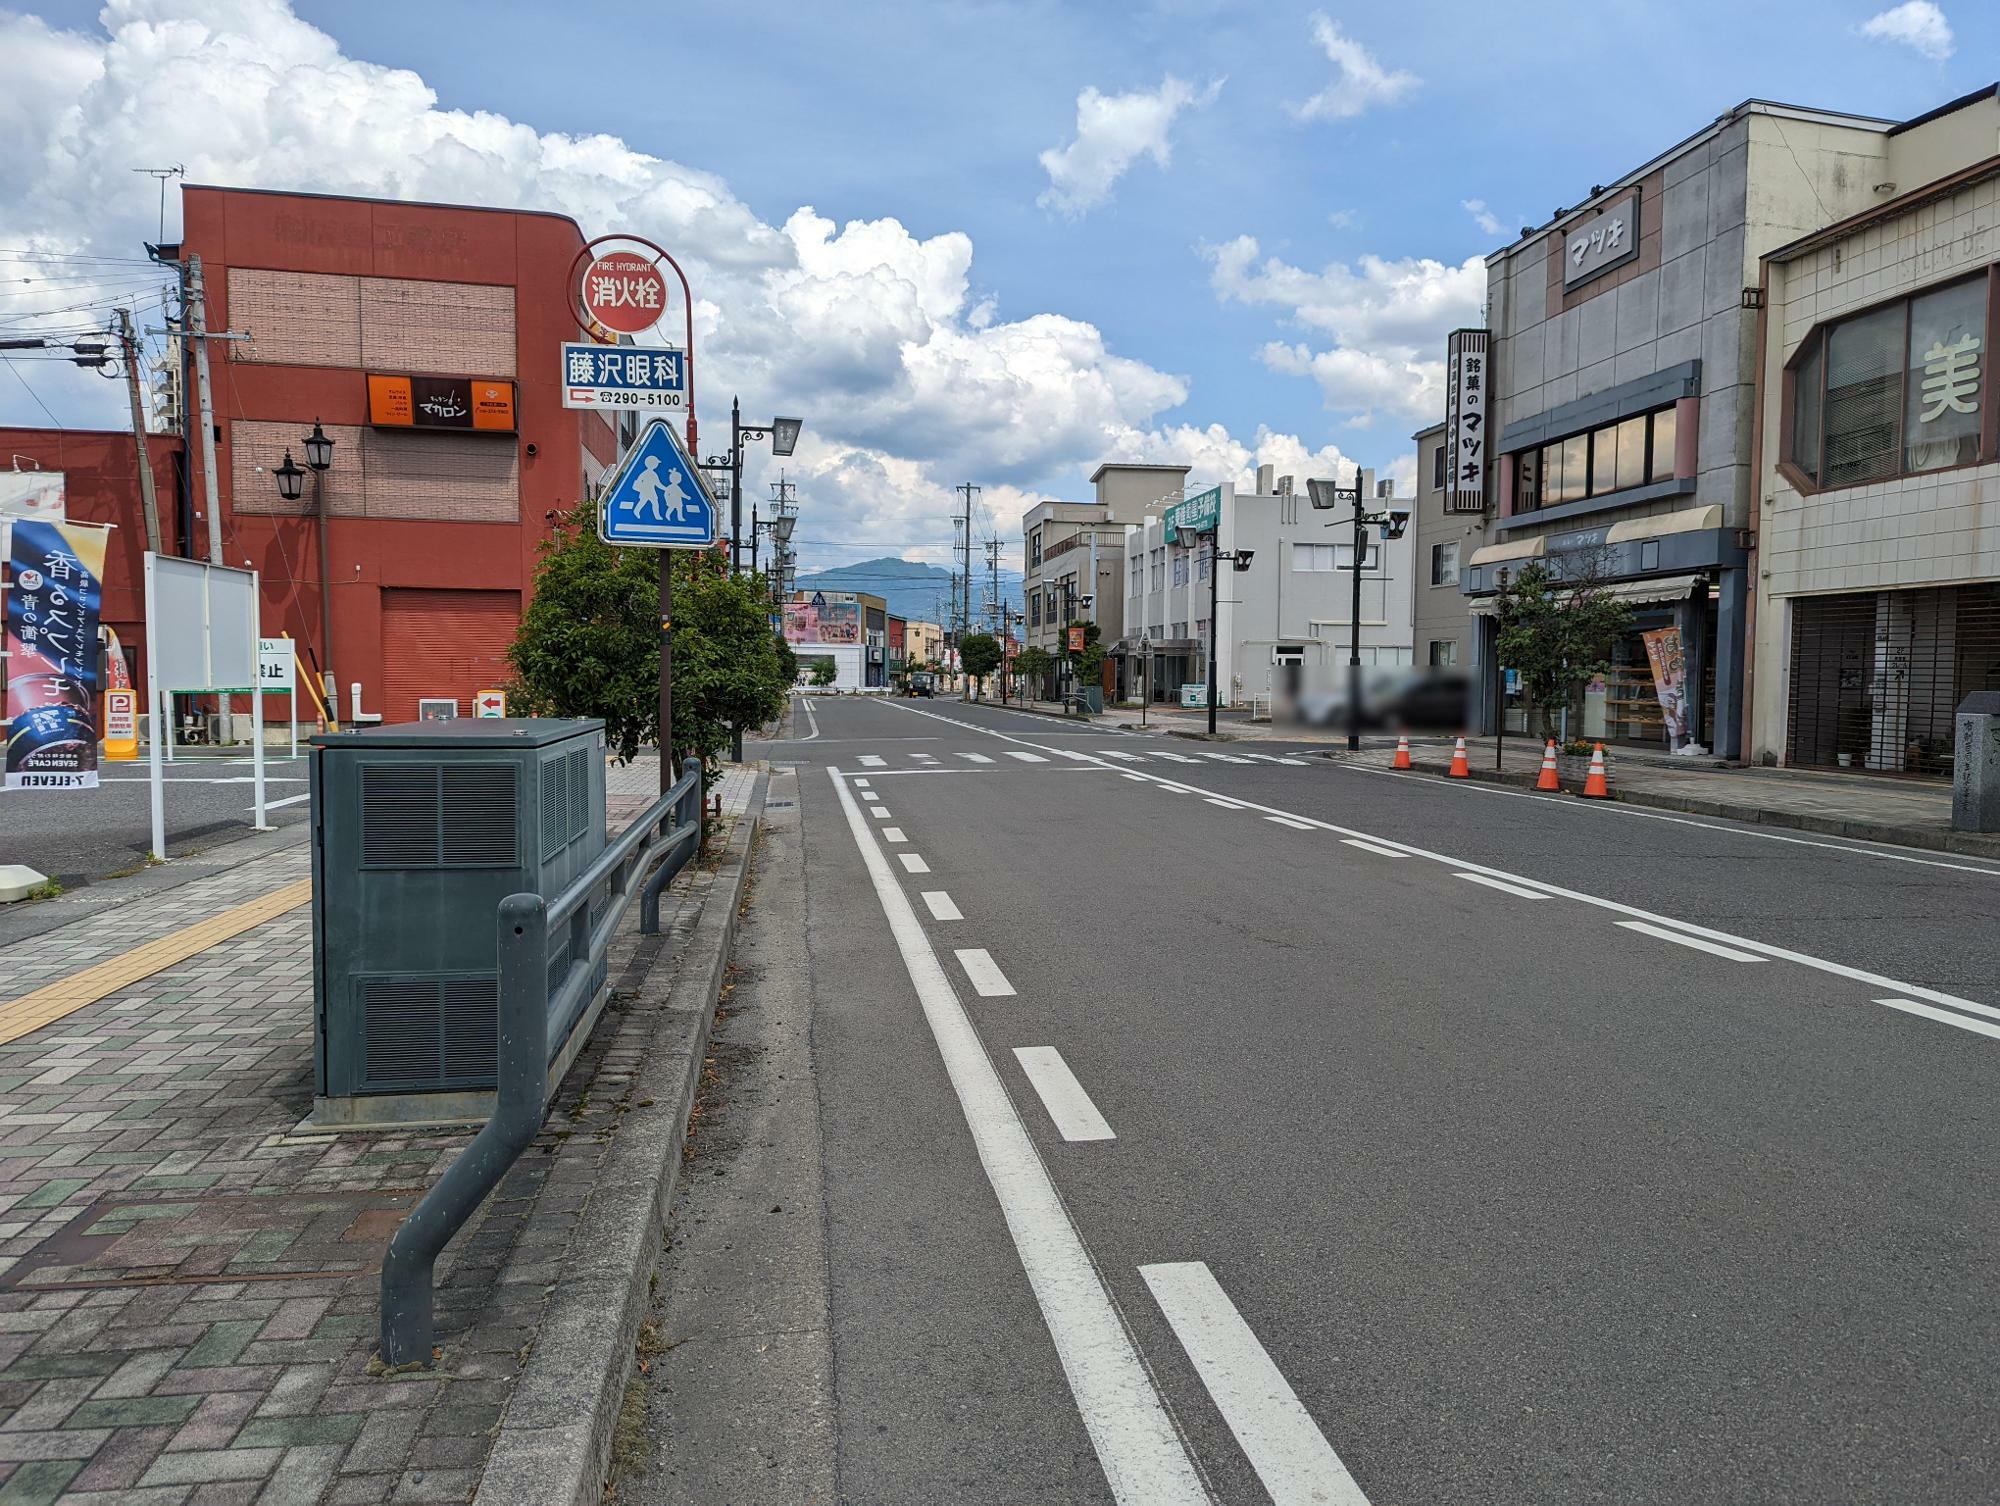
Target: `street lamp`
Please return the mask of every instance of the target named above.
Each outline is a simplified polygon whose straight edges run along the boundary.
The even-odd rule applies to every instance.
[[[763,425],[744,425],[741,420],[740,400],[732,398],[731,441],[727,455],[710,457],[701,463],[704,469],[724,469],[728,470],[731,513],[730,567],[732,575],[741,567],[741,481],[744,442],[748,440],[761,439],[770,441],[775,455],[787,458],[794,453],[804,422],[803,418],[780,416]]]
[[[311,432],[300,440],[314,483],[314,504],[320,584],[321,646],[319,669],[329,727],[337,728],[339,721],[337,679],[332,668],[331,580],[327,509],[322,477],[332,464],[335,441],[326,434],[317,416]],[[302,496],[305,473],[295,464],[288,448],[282,465],[273,473],[282,500],[297,501]]]
[[[1337,480],[1308,479],[1310,503],[1315,510],[1336,510],[1343,501],[1350,503],[1353,510],[1352,579],[1348,705],[1348,747],[1351,752],[1360,750],[1361,702],[1361,663],[1359,655],[1361,580],[1369,526],[1379,527],[1383,540],[1401,539],[1408,526],[1412,512],[1409,504],[1392,500],[1384,511],[1372,514],[1365,510],[1360,470],[1357,466],[1355,484],[1350,488],[1339,487]]]

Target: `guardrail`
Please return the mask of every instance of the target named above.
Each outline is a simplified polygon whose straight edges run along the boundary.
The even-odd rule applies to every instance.
[[[498,1068],[496,1108],[471,1143],[396,1230],[383,1262],[380,1287],[380,1344],[382,1361],[390,1367],[430,1364],[434,1339],[435,1259],[536,1136],[547,1108],[549,1068],[591,1000],[592,982],[634,897],[641,899],[641,932],[658,934],[660,892],[698,849],[702,825],[702,772],[699,760],[689,758],[679,780],[608,846],[583,874],[552,900],[528,892],[509,896],[498,906],[497,999]],[[550,960],[565,953],[568,963],[558,982],[549,980]]]

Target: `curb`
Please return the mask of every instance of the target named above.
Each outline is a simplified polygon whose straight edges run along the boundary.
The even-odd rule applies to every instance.
[[[1897,826],[1891,823],[1849,820],[1724,801],[1624,789],[1614,784],[1611,797],[1614,802],[1827,836],[1988,858],[2000,858],[2000,838],[1924,827]],[[1475,766],[1470,774],[1473,780],[1533,789],[1537,776],[1524,770],[1499,772]],[[1439,762],[1413,761],[1412,772],[1445,776],[1449,765]],[[1566,789],[1563,794],[1575,797],[1574,791]],[[1325,754],[1331,759],[1345,754]]]
[[[685,1130],[733,944],[768,777],[763,775],[732,833],[629,1091],[633,1107],[620,1122],[572,1241],[570,1267],[552,1290],[531,1350],[506,1409],[474,1500],[474,1506],[511,1506],[521,1502],[598,1506],[640,1326],[650,1300],[668,1204],[680,1173]]]

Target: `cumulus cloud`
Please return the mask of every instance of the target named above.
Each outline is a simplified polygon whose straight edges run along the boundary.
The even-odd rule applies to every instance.
[[[1316,380],[1327,407],[1363,424],[1382,414],[1424,423],[1440,416],[1445,338],[1453,327],[1476,324],[1485,293],[1484,263],[1475,256],[1454,267],[1428,258],[1388,259],[1368,254],[1351,265],[1335,261],[1316,273],[1260,254],[1259,242],[1247,235],[1203,250],[1211,265],[1211,285],[1222,300],[1280,308],[1289,322],[1331,337],[1332,346],[1319,350],[1299,341],[1271,341],[1260,352],[1269,369]]]
[[[1365,46],[1344,33],[1338,24],[1322,12],[1312,16],[1312,36],[1336,70],[1335,80],[1303,102],[1289,107],[1294,117],[1302,122],[1323,119],[1345,119],[1359,116],[1373,106],[1398,104],[1422,82],[1417,75],[1405,70],[1385,68]]]
[[[1483,199],[1472,198],[1461,201],[1461,206],[1472,218],[1480,230],[1487,235],[1496,235],[1502,233],[1503,227],[1498,217],[1492,213]]]
[[[1078,95],[1076,136],[1068,145],[1043,151],[1038,158],[1049,176],[1049,186],[1037,197],[1040,206],[1074,216],[1083,214],[1105,200],[1120,177],[1143,155],[1164,169],[1171,160],[1170,132],[1175,119],[1186,109],[1202,107],[1214,100],[1224,81],[1217,78],[1201,90],[1169,74],[1156,90],[1107,95],[1089,86]]]
[[[809,422],[790,474],[802,483],[801,555],[815,562],[814,540],[878,541],[888,553],[947,537],[952,484],[973,479],[1004,538],[1018,535],[1018,513],[1040,495],[1084,496],[1096,462],[1195,453],[1237,468],[1280,440],[1192,442],[1196,429],[1166,421],[1192,395],[1188,379],[1112,351],[1095,325],[1051,313],[1006,310],[1000,295],[975,283],[973,242],[956,230],[921,238],[890,215],[838,222],[806,206],[774,224],[750,210],[720,175],[644,152],[613,136],[548,133],[494,113],[449,108],[417,73],[357,59],[279,0],[108,0],[96,32],[67,32],[0,10],[0,247],[34,249],[25,271],[74,279],[77,256],[135,257],[158,232],[153,187],[132,166],[184,161],[189,181],[553,210],[573,216],[589,235],[628,229],[673,248],[694,286],[699,383],[713,413],[717,395],[739,390],[756,410],[803,413]],[[26,374],[66,423],[124,423],[119,385],[52,362]],[[778,463],[759,453],[746,483],[754,495]],[[9,414],[41,422],[25,393],[16,390]],[[124,267],[122,295],[151,272]],[[96,295],[70,281],[71,303],[86,304]],[[0,322],[22,323],[20,304],[0,308]]]
[[[1949,58],[1955,50],[1954,34],[1941,8],[1931,0],[1906,0],[1899,4],[1872,17],[1861,26],[1861,33],[1869,39],[1907,46],[1926,58],[1939,63]]]

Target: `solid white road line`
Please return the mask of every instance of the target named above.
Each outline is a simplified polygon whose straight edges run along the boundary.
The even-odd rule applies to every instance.
[[[1467,872],[1458,872],[1455,877],[1531,900],[1539,900],[1549,898],[1546,894],[1536,890],[1479,874]]]
[[[1003,997],[1016,995],[1015,989],[985,949],[956,949],[954,954],[964,969],[976,992],[983,997]]]
[[[1117,1138],[1055,1047],[1014,1047],[1014,1054],[1063,1139],[1071,1142],[1104,1141]]]
[[[1121,751],[1098,749],[1099,756],[1112,758],[1129,762],[1143,762],[1144,760],[1133,754]]]
[[[1200,763],[1199,759],[1183,754],[1156,749],[1151,751],[1153,756],[1178,763],[1185,764],[1191,764]]]
[[[1402,858],[1407,855],[1401,850],[1364,839],[1350,838],[1342,838],[1343,844],[1380,856],[1392,858]]]
[[[885,766],[886,760],[880,755],[867,754],[858,756],[857,762],[864,767],[879,768]]]
[[[922,896],[934,919],[942,921],[954,921],[963,919],[963,915],[946,891],[923,891]]]
[[[914,853],[902,853],[897,855],[906,871],[912,873],[926,873],[930,872],[929,866],[923,857]]]
[[[1206,803],[1223,808],[1233,810],[1239,810],[1245,808],[1241,803],[1218,797],[1206,797]]]
[[[1140,1273],[1166,1316],[1204,1384],[1276,1506],[1367,1506],[1367,1498],[1205,1262],[1178,1262],[1140,1266]]]
[[[919,922],[843,783],[835,779],[850,828],[934,1038],[989,1180],[1114,1497],[1123,1506],[1212,1506],[1212,1501],[1013,1104]]]
[[[1976,1019],[1933,1006],[1905,999],[1884,998],[1875,1000],[1878,1004],[1954,1026],[1972,1032],[2000,1039],[2000,1026],[1984,1020]]]
[[[1756,954],[1721,945],[1644,921],[1622,920],[1615,923],[1621,927],[1739,962],[1758,963],[1766,960]]]
[[[310,791],[276,800],[267,800],[265,806],[266,810],[276,809],[302,802],[310,799]],[[245,809],[255,810],[254,805]]]
[[[802,741],[817,740],[821,734],[816,718],[816,714],[810,698],[801,696],[800,702],[812,727],[812,731]]]
[[[887,807],[882,805],[871,805],[866,808],[875,819],[890,819],[891,814]]]
[[[1283,816],[1267,816],[1263,819],[1297,830],[1314,830],[1310,823]]]
[[[960,751],[955,755],[975,764],[991,764],[995,761],[989,756],[977,753]]]
[[[1044,763],[1048,761],[1044,755],[1022,751],[1009,750],[1005,756],[1027,763]]]
[[[907,838],[900,827],[883,827],[882,832],[883,839],[892,844],[898,844],[906,842]]]
[[[1283,814],[1307,821],[1318,829],[1361,838],[1394,847],[1409,856],[1529,887],[1547,895],[1615,914],[1647,920],[1673,929],[1677,935],[1700,937],[1758,954],[1767,959],[1788,962],[1829,975],[1953,1008],[2000,1017],[2000,1011],[1988,1005],[1856,967],[1694,923],[1601,896],[1403,842],[1398,842],[1283,808],[1254,802],[1241,802],[1262,814]],[[1870,852],[1859,848],[1842,848],[1858,855],[1900,858],[1899,854]],[[1024,741],[989,729],[980,729],[990,736],[1013,742]],[[1482,786],[1472,786],[1488,793],[1517,797],[1517,792],[1489,790]],[[1385,777],[1406,778],[1386,770],[1366,770]],[[896,707],[921,716],[933,715],[913,708]],[[1107,769],[1112,766],[1098,761],[1096,768]],[[1364,766],[1343,764],[1338,767],[1359,768]],[[1199,787],[1187,786],[1192,792],[1201,793]],[[1742,833],[1766,837],[1767,833]],[[1539,798],[1520,794],[1517,798]]]

